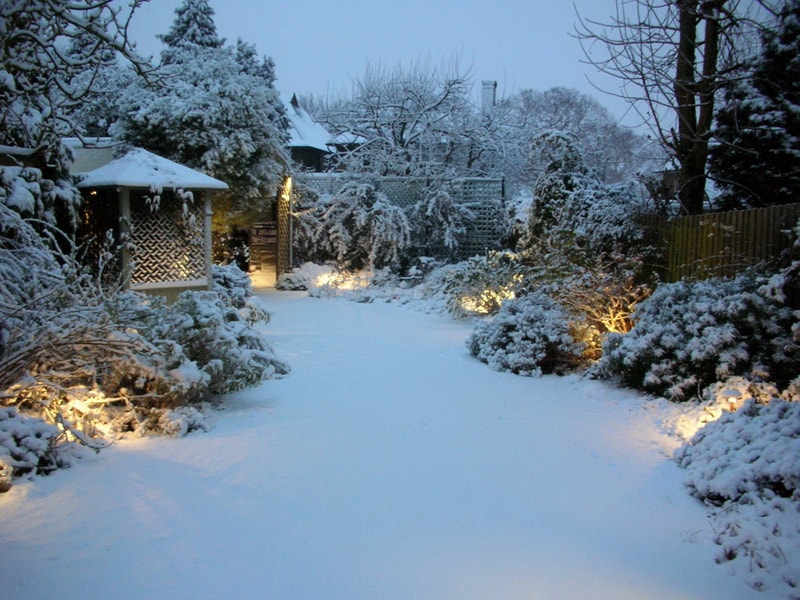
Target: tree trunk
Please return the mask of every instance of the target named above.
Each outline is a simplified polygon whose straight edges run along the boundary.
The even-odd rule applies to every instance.
[[[708,153],[708,143],[713,122],[714,104],[719,46],[719,13],[726,0],[715,0],[703,2],[699,8],[697,0],[676,0],[679,13],[679,38],[674,88],[678,121],[678,131],[675,143],[676,155],[680,166],[678,196],[683,211],[687,214],[699,214],[703,212],[705,198],[706,168]],[[698,48],[702,44],[702,69],[698,81],[696,66]],[[702,41],[698,42],[698,27],[701,21],[706,21]]]

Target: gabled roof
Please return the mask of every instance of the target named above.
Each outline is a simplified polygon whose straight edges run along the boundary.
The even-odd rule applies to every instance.
[[[308,113],[300,106],[295,94],[290,96],[282,94],[282,100],[286,108],[290,125],[289,129],[290,137],[289,146],[297,148],[303,147],[312,148],[326,152],[330,152],[329,144],[331,143],[332,136],[322,125],[314,121]]]
[[[169,188],[225,190],[229,187],[226,183],[152,153],[140,148],[133,148],[123,156],[85,173],[73,173],[82,177],[78,183],[78,188],[110,187],[114,186],[140,188]]]

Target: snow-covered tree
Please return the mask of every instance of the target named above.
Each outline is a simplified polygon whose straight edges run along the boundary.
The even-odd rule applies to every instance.
[[[200,170],[229,184],[230,216],[245,221],[264,212],[288,167],[285,145],[286,132],[280,99],[269,74],[253,73],[251,62],[240,63],[235,49],[224,46],[216,33],[206,0],[188,0],[178,9],[176,21],[164,40],[168,45],[162,56],[164,63],[161,73],[170,85],[165,89],[157,90],[142,84],[132,85],[122,97],[120,105],[121,117],[111,131],[126,142],[140,146],[181,163]]]
[[[166,46],[162,54],[162,59],[165,63],[169,63],[181,60],[177,56],[183,51],[192,52],[200,48],[222,48],[225,40],[218,36],[214,19],[214,11],[207,0],[185,0],[175,11],[176,17],[172,24],[168,33],[158,36]]]
[[[779,15],[777,28],[763,31],[761,53],[754,60],[748,77],[736,81],[726,89],[725,101],[717,115],[717,145],[712,149],[710,162],[711,174],[719,188],[723,191],[720,201],[723,207],[732,208],[786,204],[800,201],[800,68],[800,2],[793,0],[785,4]]]
[[[632,178],[637,172],[645,170],[649,167],[655,153],[643,137],[617,123],[608,110],[592,97],[570,88],[556,87],[545,91],[523,90],[501,101],[496,110],[497,118],[502,124],[501,140],[505,158],[504,171],[512,183],[532,184],[537,171],[537,165],[531,164],[530,148],[537,136],[547,131],[560,131],[572,134],[583,151],[585,163],[606,183],[615,183]]]
[[[0,147],[13,166],[3,168],[2,201],[9,206],[22,208],[22,213],[58,223],[70,230],[74,226],[73,217],[79,195],[67,176],[71,156],[61,143],[62,137],[77,133],[70,113],[93,89],[96,74],[108,60],[108,50],[120,54],[142,75],[152,76],[147,63],[135,54],[126,37],[127,24],[141,1],[136,0],[123,8],[108,0],[49,0],[30,2],[0,2]],[[82,46],[79,53],[69,52],[73,44]]]
[[[588,166],[574,135],[558,131],[549,131],[539,135],[533,142],[531,162],[536,165],[539,174],[533,189],[533,197],[526,228],[522,235],[521,248],[530,261],[538,262],[552,254],[565,254],[575,261],[581,253],[588,252],[591,257],[618,247],[627,248],[641,240],[642,232],[634,217],[643,211],[643,202],[635,186],[628,184],[609,185],[601,181],[596,172]]]
[[[341,157],[342,165],[348,170],[384,175],[438,176],[458,167],[459,156],[468,152],[468,129],[474,127],[473,108],[469,100],[470,78],[455,62],[437,69],[420,63],[388,69],[380,65],[368,65],[362,78],[354,82],[354,88],[350,97],[329,102],[317,116],[323,120],[330,130],[344,140],[353,142],[348,153]]]
[[[431,189],[417,204],[412,207],[409,213],[409,220],[411,228],[412,243],[416,251],[425,256],[452,260],[456,258],[460,246],[464,241],[469,232],[468,227],[474,215],[468,207],[454,201],[452,196],[444,189]]]
[[[370,184],[350,183],[331,197],[321,200],[298,217],[308,246],[313,249],[314,255],[305,259],[332,260],[341,268],[351,270],[370,268],[397,267],[401,260],[403,253],[410,243],[410,230],[407,218],[401,209],[393,204]]]
[[[92,137],[109,137],[109,127],[120,118],[119,105],[122,94],[132,84],[137,75],[129,65],[119,62],[115,53],[109,49],[105,49],[95,70],[82,73],[76,79],[78,83],[87,90],[84,96],[70,108],[69,114],[76,127],[76,132],[79,136]],[[94,51],[90,35],[84,34],[74,40],[70,48],[70,56],[80,61],[86,53]]]

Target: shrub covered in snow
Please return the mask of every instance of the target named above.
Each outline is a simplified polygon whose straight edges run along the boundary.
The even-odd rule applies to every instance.
[[[766,490],[783,497],[792,497],[800,492],[800,403],[774,399],[765,405],[750,399],[739,411],[725,413],[717,420],[707,424],[678,452],[677,461],[688,473],[688,484],[693,494],[702,499],[715,503],[738,499],[745,493],[761,493]]]
[[[515,254],[500,252],[491,252],[485,256],[473,257],[460,263],[445,266],[433,272],[426,282],[428,297],[435,301],[442,301],[454,317],[462,317],[469,314],[493,314],[497,312],[504,301],[514,297],[519,289],[524,268]]]
[[[296,214],[303,244],[314,256],[302,256],[306,260],[320,262],[335,261],[340,268],[347,270],[358,270],[366,268],[398,267],[403,254],[410,242],[410,230],[407,218],[400,208],[390,203],[384,194],[378,192],[371,184],[349,183],[330,198],[321,198],[312,206]]]
[[[180,346],[189,360],[208,376],[207,389],[211,394],[221,394],[251,386],[276,375],[288,373],[288,366],[278,359],[264,337],[252,327],[235,307],[228,305],[214,292],[184,292],[165,312],[152,331],[154,336],[161,339],[172,340]]]
[[[277,289],[288,291],[303,290],[309,290],[319,282],[331,276],[335,269],[329,265],[319,265],[312,262],[306,262],[298,267],[294,268],[290,271],[282,274],[278,277],[276,284]]]
[[[465,205],[454,202],[452,197],[444,188],[431,191],[411,208],[409,215],[412,243],[417,254],[442,259],[453,260],[457,255],[459,248],[467,236],[469,223],[474,217],[473,212]]]
[[[12,478],[28,473],[46,473],[69,465],[75,454],[73,449],[60,446],[63,432],[56,426],[18,412],[16,408],[0,406],[0,493],[6,491],[11,485]]]
[[[773,297],[764,293],[758,278],[751,274],[744,274],[732,279],[712,279],[707,281],[674,283],[660,286],[651,297],[639,305],[633,316],[634,326],[628,334],[610,335],[606,341],[598,371],[608,376],[618,376],[624,384],[678,400],[686,398],[714,382],[733,376],[759,372],[782,387],[792,380],[800,368],[800,350],[791,330],[797,319],[791,310]]]
[[[495,370],[531,376],[562,371],[575,366],[580,360],[583,348],[575,342],[569,330],[568,317],[565,311],[549,297],[541,293],[534,292],[505,302],[495,316],[478,323],[467,341],[467,346],[472,354]]]
[[[796,567],[800,538],[800,515],[797,510],[800,499],[800,405],[795,385],[790,386],[780,399],[769,385],[735,377],[708,390],[722,402],[718,417],[705,424],[676,454],[676,461],[687,471],[687,485],[692,494],[715,507],[709,519],[715,533],[714,542],[720,546],[717,562],[730,564],[732,569],[738,570],[749,585],[758,591],[775,591],[774,586],[783,584],[787,597],[796,598],[800,580]],[[737,402],[747,398],[739,409],[731,412],[729,402]]]
[[[213,265],[212,270],[213,289],[223,302],[223,303],[239,310],[242,317],[250,324],[261,323],[269,323],[270,314],[258,299],[253,294],[252,284],[249,276],[233,263],[226,265]]]

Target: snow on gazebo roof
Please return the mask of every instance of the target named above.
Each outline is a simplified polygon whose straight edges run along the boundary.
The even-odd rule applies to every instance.
[[[114,186],[136,188],[169,188],[225,190],[229,187],[226,183],[152,153],[140,148],[133,148],[125,155],[87,173],[76,173],[82,177],[78,184],[79,188],[109,187]]]

